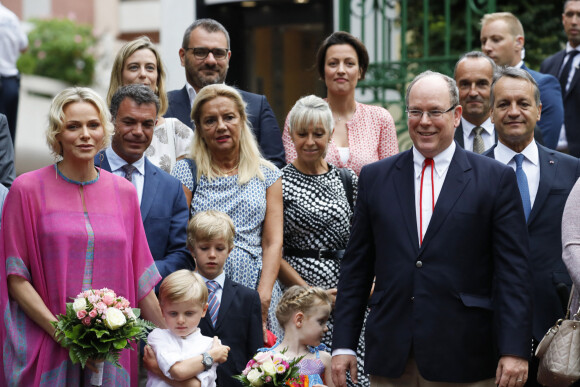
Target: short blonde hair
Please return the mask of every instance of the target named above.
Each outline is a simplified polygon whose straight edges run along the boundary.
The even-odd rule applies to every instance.
[[[321,304],[326,304],[331,305],[331,301],[329,296],[325,290],[319,287],[310,287],[298,285],[294,285],[285,291],[276,308],[276,317],[281,325],[283,326],[289,322],[294,314],[298,312],[302,312],[306,315],[310,315],[311,311]]]
[[[114,129],[111,120],[109,111],[103,100],[94,90],[84,87],[72,87],[63,90],[53,98],[49,111],[48,126],[45,134],[47,143],[54,156],[62,156],[62,147],[56,137],[63,131],[65,122],[65,115],[64,110],[66,106],[72,103],[86,102],[92,104],[97,110],[101,124],[104,130],[104,134],[103,141],[98,150],[106,148],[109,144]]]
[[[198,241],[209,241],[223,238],[227,242],[229,249],[233,249],[234,245],[235,229],[233,221],[226,213],[215,210],[208,210],[196,213],[188,223],[187,232],[187,244],[188,248],[193,249]]]
[[[334,122],[331,110],[327,102],[321,98],[314,95],[310,95],[300,98],[294,105],[289,114],[289,133],[291,134],[299,129],[306,128],[310,125],[321,123],[328,135],[331,135],[334,128]]]
[[[202,305],[206,305],[208,298],[208,291],[204,281],[200,275],[192,271],[186,269],[182,269],[174,272],[166,277],[160,285],[159,294],[159,300],[160,304],[167,302],[185,302],[190,301],[197,302]]]
[[[110,83],[107,95],[107,104],[110,105],[114,94],[123,84],[122,74],[126,60],[137,51],[143,49],[149,49],[155,56],[158,75],[155,93],[160,98],[160,107],[158,116],[163,116],[166,112],[168,108],[168,101],[165,84],[166,73],[164,67],[159,51],[147,36],[142,36],[123,45],[117,54],[111,72]]]
[[[212,156],[201,134],[201,114],[203,106],[208,102],[219,97],[225,97],[234,102],[241,120],[240,147],[240,156],[238,171],[238,184],[243,185],[255,177],[265,181],[265,177],[260,168],[262,165],[274,170],[277,168],[274,165],[262,157],[256,140],[247,119],[246,108],[246,104],[237,90],[232,87],[222,84],[214,84],[203,87],[197,94],[192,107],[191,118],[194,121],[196,129],[194,133],[190,157],[196,162],[197,168],[197,183],[203,175],[210,181],[219,176],[212,165]]]
[[[514,38],[518,36],[524,37],[524,30],[522,25],[518,18],[510,12],[497,12],[495,13],[485,14],[480,21],[481,27],[489,23],[499,20],[503,20],[507,24],[511,34]]]

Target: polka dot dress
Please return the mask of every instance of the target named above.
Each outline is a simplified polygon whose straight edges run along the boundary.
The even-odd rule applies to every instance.
[[[297,170],[291,163],[282,169],[283,177],[284,223],[284,248],[342,250],[346,248],[350,232],[352,214],[340,176],[337,168],[329,164],[329,171],[321,175],[306,175]],[[291,256],[285,254],[284,258],[309,285],[321,287],[327,289],[337,287],[340,268],[340,261],[331,259],[307,258]],[[368,376],[364,374],[364,326],[357,349],[359,385],[364,386],[370,386]],[[332,331],[334,323],[332,314],[328,323],[329,329],[322,340],[330,348],[332,344]],[[354,196],[355,201],[358,179],[354,171],[348,170],[352,177]],[[355,385],[349,380],[349,385]]]
[[[277,169],[273,170],[263,166],[261,168],[266,180],[260,180],[257,176],[244,185],[238,185],[237,175],[217,178],[210,181],[204,176],[199,180],[191,205],[191,214],[212,209],[227,213],[233,220],[236,231],[234,242],[234,248],[227,259],[224,269],[227,276],[232,280],[253,289],[257,289],[262,267],[262,227],[266,211],[266,191],[281,175],[281,171]],[[281,296],[281,290],[277,281],[274,286],[269,312],[268,327],[276,336],[281,337],[281,329],[275,317],[275,309]],[[188,188],[192,191],[193,185],[193,177],[187,161],[179,160],[172,171],[173,176],[177,178]]]

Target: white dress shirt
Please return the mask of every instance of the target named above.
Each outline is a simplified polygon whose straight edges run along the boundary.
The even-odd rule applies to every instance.
[[[540,176],[539,153],[535,140],[531,140],[533,141],[521,152],[524,156],[524,160],[522,166],[527,178],[530,197],[531,208],[533,208],[539,185]],[[498,141],[497,147],[494,150],[495,159],[511,167],[516,171],[516,165],[514,157],[517,153],[505,145]]]
[[[135,187],[137,191],[138,195],[139,203],[141,204],[143,189],[144,185],[145,171],[145,155],[138,160],[132,164],[136,169],[132,175],[132,183]],[[125,173],[121,168],[128,163],[114,152],[114,150],[109,146],[105,151],[109,164],[111,168],[111,172],[116,175],[125,178]]]
[[[421,176],[425,157],[413,146],[414,181],[415,195],[416,220],[418,235],[424,236],[432,215],[432,209],[431,202],[432,198],[431,189],[431,173],[430,168],[425,168],[425,176],[423,180],[423,218],[422,220],[423,230],[421,230],[420,211],[420,202]],[[442,187],[451,161],[457,145],[452,141],[451,145],[433,158],[434,162],[434,170],[433,177],[435,206]]]
[[[193,104],[197,93],[196,92],[194,88],[188,83],[186,81],[186,90],[187,90],[190,102],[191,108],[193,108]]]
[[[496,142],[495,137],[495,131],[494,126],[489,117],[483,124],[479,125],[484,129],[481,134],[484,144],[485,150],[487,150],[493,146]],[[475,134],[473,130],[476,126],[466,120],[462,117],[461,120],[462,124],[464,145],[464,149],[471,151],[473,150],[473,142]]]
[[[579,68],[580,64],[580,54],[577,54],[573,59],[565,90],[562,90],[562,96],[565,96],[565,91],[568,89],[577,69]],[[563,123],[562,126],[557,146],[557,150],[567,149],[568,147],[567,139],[565,129],[565,123]],[[568,41],[566,47],[566,54],[560,69],[558,73],[558,79],[564,67],[569,60],[568,53],[576,48],[572,47]],[[579,50],[580,52],[580,47],[577,47]]]
[[[225,280],[225,272],[220,273],[217,277],[212,280],[216,282],[220,285],[219,288],[215,291],[215,295],[217,299],[220,303],[221,305],[221,299],[222,297]],[[208,279],[200,275],[204,281],[204,283],[206,283],[211,279]]]

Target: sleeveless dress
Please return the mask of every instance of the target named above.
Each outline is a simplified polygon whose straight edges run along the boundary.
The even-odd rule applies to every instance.
[[[310,286],[317,286],[325,289],[336,288],[338,284],[340,268],[340,259],[321,259],[317,257],[297,257],[287,253],[287,249],[310,250],[315,249],[342,250],[346,248],[350,233],[352,213],[338,169],[330,163],[328,172],[320,175],[311,175],[303,174],[290,163],[282,171],[284,215],[284,258]],[[365,329],[363,325],[357,349],[357,360],[359,385],[367,387],[370,383],[368,377],[364,372],[364,339]],[[334,323],[334,313],[331,313],[328,323],[328,330],[321,341],[328,347],[332,347],[332,334]],[[356,198],[358,178],[354,171],[350,170],[353,186],[353,202]],[[349,385],[353,385],[350,379],[348,379]]]
[[[232,219],[235,227],[234,248],[225,263],[224,271],[230,279],[252,289],[256,290],[259,283],[262,267],[262,228],[266,210],[266,190],[280,178],[281,174],[279,168],[271,169],[261,165],[261,170],[265,177],[265,181],[255,177],[243,185],[238,184],[238,175],[216,178],[210,181],[203,175],[196,188],[191,204],[191,214],[212,209],[227,213]],[[268,327],[279,339],[283,333],[275,316],[275,310],[282,293],[277,280],[274,285],[269,312]],[[188,163],[184,160],[180,160],[176,164],[171,174],[183,183],[182,184],[192,191],[194,178]]]
[[[307,346],[309,352],[315,354],[316,358],[314,359],[303,359],[298,363],[300,378],[300,383],[306,387],[311,387],[318,384],[325,385],[323,377],[325,371],[325,367],[320,357],[319,351],[329,350],[323,343],[318,346],[314,347]],[[278,342],[270,348],[262,348],[258,349],[258,352],[276,352],[275,349],[281,343]],[[293,387],[296,384],[292,384]]]

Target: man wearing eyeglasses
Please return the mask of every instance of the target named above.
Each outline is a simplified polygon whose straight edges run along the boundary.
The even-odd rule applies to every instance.
[[[498,70],[491,88],[491,117],[499,137],[498,143],[485,154],[515,169],[526,216],[530,243],[530,254],[529,259],[532,275],[533,297],[533,317],[532,336],[535,347],[555,321],[565,316],[571,280],[562,259],[562,243],[561,226],[563,210],[568,196],[580,174],[580,159],[547,148],[534,141],[534,128],[541,115],[542,105],[539,99],[540,93],[533,77],[524,70],[512,68]],[[530,364],[530,376],[526,386],[540,386],[536,379],[538,364],[538,359],[534,357]]]
[[[224,83],[228,69],[231,55],[229,34],[222,24],[212,19],[199,19],[189,26],[185,31],[182,44],[179,53],[181,64],[184,68],[187,82],[184,88],[168,92],[169,107],[164,117],[175,117],[187,125],[194,129],[193,123],[190,116],[192,105],[198,91],[206,85]],[[281,168],[286,165],[284,150],[281,138],[281,133],[273,112],[265,96],[238,90],[247,104],[246,111],[253,131],[259,144],[263,156]]]
[[[428,71],[417,76],[408,87],[406,98],[409,134],[413,142],[413,149],[363,167],[359,179],[359,188],[351,236],[342,262],[335,313],[333,340],[332,376],[336,387],[345,387],[345,370],[356,376],[355,348],[367,305],[371,309],[366,324],[365,370],[369,373],[372,387],[439,387],[522,386],[527,378],[528,358],[530,354],[531,316],[530,279],[528,261],[528,240],[523,209],[514,170],[493,160],[458,147],[452,138],[462,113],[455,81],[445,75]],[[375,278],[374,291],[369,301],[368,296]]]

